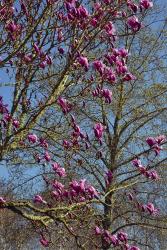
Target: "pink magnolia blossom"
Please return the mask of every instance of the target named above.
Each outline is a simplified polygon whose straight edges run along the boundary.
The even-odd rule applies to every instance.
[[[93,18],[90,23],[93,27],[97,27],[98,23],[97,19],[95,18]]]
[[[119,55],[111,54],[107,53],[109,54],[105,55],[105,56],[110,64],[112,65],[116,63],[117,57]]]
[[[155,137],[148,137],[146,140],[147,144],[151,147],[149,148],[152,148],[156,155],[156,156],[159,155],[161,150],[162,150],[162,146],[160,146],[164,141],[165,143],[166,137],[164,135],[160,135],[160,136],[153,138]]]
[[[108,67],[105,67],[104,69],[104,73],[103,77],[107,79],[105,80],[107,80],[111,83],[115,82],[116,80],[116,76],[112,69]]]
[[[80,192],[81,191],[79,182],[75,180],[73,180],[70,184],[70,186],[78,195]]]
[[[117,235],[118,240],[122,241],[120,242],[125,242],[126,244],[127,240],[127,234],[124,232],[119,232]]]
[[[33,198],[34,203],[36,203],[43,204],[41,203],[45,204],[48,203],[44,200],[43,200],[42,196],[38,195],[35,195],[34,200]]]
[[[111,103],[112,99],[112,92],[108,89],[103,89],[102,92],[102,96],[105,97],[105,102],[107,103]]]
[[[160,152],[162,149],[162,147],[158,145],[154,145],[156,146],[153,146],[153,149],[156,155],[156,156],[160,154]]]
[[[105,66],[102,62],[103,61],[97,60],[93,62],[93,66],[95,70],[97,70],[100,74],[101,76],[103,74]]]
[[[37,44],[34,44],[33,46],[36,53],[37,54],[39,55],[40,54],[40,50]]]
[[[47,61],[44,61],[40,63],[39,66],[40,68],[44,69],[46,67]]]
[[[155,215],[158,211],[154,206],[152,203],[148,203],[146,206],[146,208],[150,214],[151,215]]]
[[[97,235],[101,235],[102,234],[102,230],[97,226],[95,228],[95,234]]]
[[[149,8],[153,7],[153,2],[149,0],[140,0],[140,5],[142,9],[149,9]]]
[[[89,66],[88,60],[87,57],[81,56],[79,56],[78,59],[79,64],[83,67],[86,69],[84,70],[88,70]]]
[[[79,16],[82,18],[85,18],[89,16],[88,10],[83,6],[81,4],[78,9]]]
[[[12,117],[11,115],[7,113],[7,114],[4,115],[4,120],[8,122],[11,121]]]
[[[139,169],[140,173],[146,175],[147,177],[147,171],[145,167],[144,166],[140,166]]]
[[[63,55],[65,51],[63,51],[65,50],[61,47],[58,48],[59,53]]]
[[[119,241],[116,235],[112,235],[110,238],[111,244],[114,246],[119,246]]]
[[[52,184],[53,188],[55,188],[59,193],[60,195],[64,189],[64,185],[62,183],[55,180]]]
[[[55,172],[59,167],[60,169],[60,165],[57,163],[52,163],[52,168]]]
[[[19,121],[15,119],[14,118],[12,123],[13,125],[16,129],[19,128],[20,123],[19,122]]]
[[[127,1],[127,5],[129,8],[130,9],[135,13],[136,13],[138,9],[138,5],[136,5],[133,1],[129,0]]]
[[[72,105],[65,99],[61,97],[59,97],[57,102],[60,106],[62,109],[64,114],[66,114],[71,111]]]
[[[96,125],[95,123],[94,129],[94,133],[96,138],[101,142],[103,134],[104,128],[102,124],[101,123],[97,123]]]
[[[123,58],[126,58],[128,55],[128,51],[126,49],[122,48],[123,49],[119,49],[119,51],[118,51],[120,56]]]
[[[0,204],[2,204],[6,202],[6,200],[2,197],[0,197]]]
[[[49,246],[49,242],[43,235],[40,240],[40,242],[44,247],[48,247]]]
[[[81,179],[79,183],[80,189],[81,192],[85,192],[86,188],[86,179],[82,179],[82,181]]]
[[[132,160],[132,164],[136,167],[142,167],[141,161],[140,160],[136,158],[137,159]]]
[[[110,20],[105,26],[104,28],[106,32],[109,36],[114,36],[116,34],[116,30],[114,25]]]
[[[137,79],[136,78],[133,74],[129,73],[128,73],[123,77],[123,81],[129,81]]]
[[[98,195],[98,193],[94,187],[90,185],[91,186],[88,186],[86,190],[89,195],[91,199],[96,198]]]
[[[155,138],[157,143],[160,145],[162,143],[166,141],[166,136],[165,135],[161,135]]]
[[[51,57],[50,56],[46,56],[45,58],[46,62],[48,65],[52,65],[53,61]]]
[[[131,16],[133,17],[129,17],[127,21],[128,26],[134,31],[136,32],[140,30],[141,26],[141,24],[136,16]]]
[[[40,142],[40,146],[47,149],[48,148],[48,144],[46,140],[42,138],[40,138],[39,141]]]
[[[63,146],[65,149],[69,149],[70,147],[71,146],[69,141],[65,140],[63,140]]]
[[[45,152],[44,157],[45,160],[49,162],[51,161],[51,157],[48,152]]]
[[[60,177],[65,177],[66,176],[66,172],[64,168],[60,167],[56,170],[56,172],[59,176]]]
[[[124,11],[122,11],[122,16],[123,18],[127,17],[127,13]]]
[[[117,74],[120,74],[118,75],[123,74],[124,74],[128,71],[127,66],[122,63],[122,61],[118,61],[117,59],[116,64],[116,70]]]
[[[35,143],[39,140],[38,139],[37,135],[33,134],[29,134],[27,138],[28,138],[29,142],[34,143]]]
[[[149,172],[149,178],[151,178],[153,180],[158,180],[159,178],[159,177],[156,171],[154,170],[153,170]]]
[[[151,137],[148,137],[146,140],[147,144],[151,147],[157,143],[155,138]]]

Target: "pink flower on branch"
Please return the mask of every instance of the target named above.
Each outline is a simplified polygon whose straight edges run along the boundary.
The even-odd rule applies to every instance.
[[[79,56],[78,59],[79,64],[83,67],[84,67],[86,71],[88,70],[89,66],[89,65],[87,57],[83,56]]]
[[[42,196],[38,195],[35,195],[34,200],[33,198],[34,203],[45,204],[46,204],[48,203],[44,200],[43,200]]]
[[[104,130],[104,126],[100,123],[96,123],[98,124],[95,124],[94,129],[93,127],[95,136],[100,143],[102,143],[102,138]]]
[[[155,137],[148,137],[146,140],[147,143],[150,147],[155,152],[156,156],[159,155],[161,150],[162,150],[162,148],[161,144],[165,142],[166,140],[166,136],[162,135],[159,136],[154,138]]]
[[[140,5],[141,9],[148,9],[153,7],[153,2],[149,0],[140,0]]]
[[[28,138],[29,142],[33,143],[33,144],[37,142],[38,140],[38,139],[37,135],[33,134],[29,134],[27,138]]]
[[[136,5],[133,1],[129,0],[127,2],[127,4],[128,8],[134,12],[135,13],[136,13],[138,9],[138,5]]]
[[[66,176],[66,172],[64,168],[63,168],[57,163],[53,163],[52,165],[52,169],[56,172],[55,173],[59,175],[59,177],[65,177]]]
[[[72,107],[72,105],[65,99],[61,97],[59,97],[57,102],[58,104],[59,106],[60,104],[60,108],[61,107],[64,114],[66,114],[71,111]]]
[[[44,157],[44,159],[48,162],[52,161],[51,160],[51,157],[49,153],[47,152],[45,152]]]
[[[4,204],[6,201],[3,197],[0,197],[0,204]]]
[[[127,21],[128,26],[135,32],[139,31],[141,27],[141,24],[136,16],[131,16],[133,17],[129,17]]]
[[[49,245],[49,241],[42,235],[41,234],[40,242],[44,247],[48,247]]]

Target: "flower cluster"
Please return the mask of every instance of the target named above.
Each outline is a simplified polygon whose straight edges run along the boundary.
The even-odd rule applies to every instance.
[[[50,241],[46,239],[44,235],[41,235],[40,242],[44,247],[48,247],[50,242],[48,242]]]
[[[141,10],[146,9],[146,10],[153,7],[153,2],[149,0],[140,0],[140,6]]]
[[[86,201],[91,200],[98,197],[98,193],[95,188],[91,185],[87,183],[85,179],[83,179],[79,181],[74,180],[71,182],[69,184],[67,188],[60,182],[56,180],[50,182],[50,184],[52,188],[51,197],[59,201],[67,201],[75,203],[82,202]],[[35,195],[34,200],[33,198],[34,203],[43,204],[47,204],[47,202],[43,199],[41,195]]]
[[[112,54],[111,52],[106,54],[105,57],[105,59],[106,63],[110,66],[106,66],[102,60],[95,60],[93,63],[93,68],[99,73],[103,80],[105,80],[112,84],[116,83],[116,80],[118,76],[123,82],[128,81],[135,80],[136,78],[133,74],[128,71],[128,68],[126,64],[126,60],[128,56],[128,51],[125,49],[124,48],[118,49],[113,48],[112,50]]]
[[[78,22],[83,21],[87,20],[86,19],[89,15],[88,11],[83,5],[79,5],[78,8],[76,4],[77,1],[68,2],[68,1],[65,3],[68,15],[68,19],[69,21],[73,21],[76,20]]]
[[[41,204],[46,204],[48,203],[44,200],[43,199],[41,195],[35,195],[34,200],[33,198],[34,203]]]
[[[143,204],[139,202],[138,201],[131,192],[130,194],[129,192],[128,196],[129,200],[134,202],[135,207],[141,212],[147,212],[151,215],[157,215],[159,211],[159,209],[155,208],[153,203]]]
[[[140,5],[135,4],[132,0],[128,0],[127,3],[128,10],[132,11],[133,14],[137,13],[137,12],[140,8],[140,11],[149,9],[150,8],[154,5],[153,4],[150,0],[141,0],[139,4]],[[142,25],[138,19],[134,14],[133,16],[129,17],[127,21],[127,25],[132,29],[132,31],[136,32],[139,31],[142,26]]]
[[[72,107],[72,104],[71,104],[65,99],[61,97],[59,97],[57,101],[58,105],[62,108],[63,113],[66,114],[71,111]]]
[[[158,180],[159,178],[159,177],[156,171],[154,170],[147,170],[147,168],[142,165],[140,160],[136,158],[137,159],[132,160],[132,162],[133,166],[137,167],[137,168],[141,174],[145,176],[147,178],[153,180]]]
[[[36,159],[39,164],[43,158],[44,161],[50,162],[51,161],[51,157],[48,151],[46,151],[47,148],[48,150],[48,144],[46,140],[47,139],[41,138],[39,138],[36,134],[32,133],[30,133],[29,135],[28,133],[27,139],[29,143],[36,144],[33,146],[39,146],[43,148],[44,149],[45,149],[45,153],[44,151],[43,157],[42,157],[38,155],[35,156]],[[25,146],[25,143],[23,142],[20,143],[22,144],[23,143]]]
[[[125,232],[121,231],[119,233],[115,234],[110,233],[108,230],[104,230],[97,226],[95,228],[95,235],[97,235],[101,236],[108,246],[112,245],[114,247],[118,247],[118,246],[126,250],[141,250],[138,247],[134,246],[129,246],[128,241],[127,234]]]
[[[16,24],[14,21],[10,21],[6,26],[7,27],[5,27],[8,33],[8,34],[12,41],[14,41],[18,36],[19,35],[21,34],[22,28],[20,24]]]
[[[87,71],[89,67],[89,63],[87,57],[79,55],[81,56],[78,57],[78,61],[81,66],[85,68],[86,72]]]
[[[98,124],[95,124],[94,129],[93,127],[95,136],[100,143],[101,145],[102,143],[102,138],[104,130],[104,126],[100,123],[96,123]]]
[[[9,105],[5,105],[3,102],[3,99],[1,95],[0,98],[0,116],[1,114],[0,120],[0,124],[1,128],[5,128],[4,129],[7,127],[8,123],[12,123],[13,127],[15,130],[18,129],[20,124],[18,120],[17,119],[12,117],[9,111],[8,106]]]
[[[161,144],[165,142],[166,141],[166,137],[164,135],[160,135],[160,136],[153,138],[155,137],[148,137],[146,140],[147,143],[154,152],[155,152],[156,156],[160,154],[160,152],[162,149],[162,148]]]
[[[52,58],[44,53],[38,46],[36,43],[35,43],[33,47],[36,54],[39,58],[40,62],[39,67],[43,69],[47,66],[45,65],[51,65],[52,63]]]
[[[90,200],[97,197],[98,193],[94,187],[87,183],[85,179],[78,181],[74,180],[70,183],[67,189],[65,189],[65,186],[60,182],[56,180],[52,181],[47,181],[47,185],[49,183],[53,190],[54,189],[51,194],[51,196],[59,200],[63,200],[66,199],[70,201],[76,202],[80,202],[88,200]],[[48,151],[45,151],[43,159],[47,162],[50,162],[52,166],[53,171],[60,177],[66,177],[66,172],[64,168],[60,166],[60,164],[52,161],[52,158]],[[47,142],[43,139],[39,139],[36,134],[30,133],[27,137],[28,141],[33,144],[36,143],[40,143],[37,145],[44,147],[48,146]],[[72,115],[72,124],[74,129],[75,135],[73,135],[79,137],[77,136],[83,137],[79,127],[76,123],[74,118]],[[41,195],[36,195],[33,200],[35,203],[42,204],[47,204],[47,202],[43,199]],[[41,160],[41,157],[37,156],[39,157],[37,158]]]
[[[71,134],[70,135],[70,141],[69,139],[67,140],[63,140],[63,145],[64,149],[69,150],[67,149],[80,148],[81,145],[84,144],[87,150],[89,148],[89,144],[90,144],[88,135],[85,132],[85,135],[82,131],[81,133],[81,129],[77,124],[73,115],[71,115],[71,123],[70,123],[73,130]]]
[[[145,204],[140,205],[139,203],[139,207],[143,212],[147,212],[151,215],[157,215],[159,210],[156,208],[155,208],[153,203],[149,203],[145,205]]]
[[[96,89],[92,91],[93,96],[96,97],[103,98],[104,96],[105,100],[105,103],[109,103],[110,104],[112,100],[112,91],[108,89],[103,89],[99,84]]]
[[[64,168],[59,165],[61,164],[56,163],[52,163],[52,168],[55,172],[55,173],[59,175],[59,177],[65,177],[66,176],[66,172]]]

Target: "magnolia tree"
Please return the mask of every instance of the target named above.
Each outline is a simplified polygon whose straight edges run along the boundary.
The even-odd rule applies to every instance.
[[[5,93],[7,85],[12,89],[8,95],[9,103],[5,103],[2,95],[0,99],[0,160],[7,167],[11,169],[11,175],[16,177],[14,181],[15,187],[12,192],[34,179],[36,183],[31,186],[31,193],[25,189],[13,196],[3,194],[0,198],[0,207],[2,212],[7,218],[9,211],[21,217],[26,230],[28,223],[39,239],[39,245],[53,249],[123,249],[133,250],[144,249],[149,249],[155,230],[167,230],[165,223],[166,218],[164,202],[158,198],[163,198],[165,172],[161,177],[162,168],[166,160],[163,145],[166,141],[164,130],[164,116],[166,111],[165,100],[167,90],[163,81],[165,67],[163,60],[166,56],[164,48],[164,35],[165,23],[160,32],[151,36],[150,23],[153,19],[147,19],[153,10],[153,2],[149,0],[132,1],[128,0],[79,1],[75,0],[57,1],[52,0],[22,1],[8,1],[1,2],[0,10],[1,26],[0,54],[1,58],[0,64],[2,77],[1,84]],[[25,171],[31,172],[32,177],[25,180],[24,175]],[[34,250],[38,248],[35,239],[32,243]],[[153,72],[159,73],[158,78]]]

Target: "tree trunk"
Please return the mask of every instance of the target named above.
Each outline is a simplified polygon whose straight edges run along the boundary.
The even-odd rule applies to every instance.
[[[111,212],[112,214],[111,199],[112,195],[111,193],[106,197],[105,201],[104,210],[104,216],[102,224],[103,225],[103,229],[105,230],[109,230],[111,226]],[[104,236],[102,239],[102,249],[104,250],[108,250],[110,248],[110,244],[109,244],[104,240]]]

